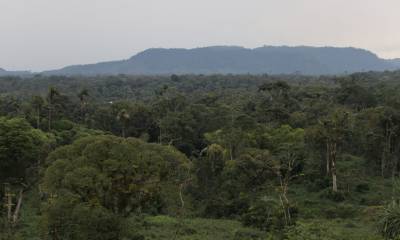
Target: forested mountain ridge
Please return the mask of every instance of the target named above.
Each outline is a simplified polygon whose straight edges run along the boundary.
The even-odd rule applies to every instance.
[[[73,65],[57,70],[42,72],[47,75],[113,75],[118,74],[141,75],[186,74],[280,74],[288,74],[299,73],[309,75],[329,75],[359,72],[394,70],[400,68],[399,61],[382,59],[370,51],[354,48],[318,47],[289,47],[285,46],[279,47],[268,46],[252,49],[234,46],[216,46],[203,48],[185,49],[180,48],[174,49],[154,48],[146,50],[126,60],[106,62],[84,65]]]

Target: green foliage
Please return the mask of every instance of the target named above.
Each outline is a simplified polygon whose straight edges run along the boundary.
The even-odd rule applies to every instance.
[[[97,205],[92,205],[88,203],[79,203],[77,199],[72,196],[67,196],[63,195],[62,199],[58,199],[46,206],[44,210],[46,214],[42,220],[43,228],[42,235],[43,239],[57,239],[61,238],[66,239],[94,239],[109,240],[116,239],[120,239],[121,225],[122,218],[111,211]]]
[[[340,191],[336,192],[335,192],[330,189],[325,189],[320,193],[320,197],[323,198],[329,199],[335,202],[343,202],[346,198],[346,193]]]
[[[13,118],[9,119],[2,117],[0,119],[0,182],[3,182],[12,180],[25,179],[28,169],[32,167],[37,166],[40,161],[45,155],[47,151],[47,147],[50,143],[50,138],[46,134],[39,130],[33,129],[26,120],[19,118]]]
[[[226,153],[224,149],[220,146],[216,144],[211,144],[205,151],[204,156],[195,161],[196,175],[197,184],[199,187],[198,191],[200,191],[203,196],[207,198],[211,194],[215,193],[216,188],[219,183],[221,174],[224,169],[225,165],[225,158]]]
[[[379,229],[382,235],[387,239],[398,239],[400,236],[400,209],[398,205],[397,204],[395,205],[391,205],[386,208],[381,216],[380,224],[379,225]]]
[[[173,148],[145,143],[137,139],[130,138],[126,139],[110,136],[96,136],[80,139],[72,144],[58,149],[50,155],[47,161],[48,167],[45,171],[43,181],[43,188],[50,196],[46,204],[44,214],[44,225],[48,232],[53,230],[53,236],[61,236],[65,237],[76,232],[70,239],[80,239],[84,236],[88,236],[93,232],[99,231],[98,227],[105,226],[102,231],[108,232],[101,239],[120,239],[118,218],[137,213],[167,213],[175,205],[177,209],[180,204],[177,185],[188,178],[189,166],[188,160]],[[80,218],[87,219],[95,218],[99,222],[93,225],[93,222],[81,222]],[[168,195],[162,192],[167,189]]]
[[[301,170],[304,158],[304,130],[299,128],[295,129],[288,125],[283,125],[278,128],[271,129],[266,132],[263,136],[265,138],[267,147],[278,160],[280,162],[274,167],[283,170],[288,168],[292,168],[290,171],[294,170],[294,172],[289,172],[286,174],[298,174]],[[294,164],[290,167],[289,164]]]
[[[322,211],[326,218],[329,219],[341,218],[343,219],[354,218],[357,214],[358,211],[357,207],[347,204],[338,204],[331,206],[327,207]]]
[[[364,193],[369,191],[370,189],[369,184],[367,183],[361,183],[357,185],[356,184],[356,188],[355,190],[360,193]]]
[[[400,174],[399,154],[400,150],[400,95],[399,72],[363,73],[340,77],[272,76],[265,75],[161,76],[107,76],[85,77],[41,76],[22,78],[0,78],[0,117],[0,146],[0,181],[26,182],[20,218],[13,230],[12,239],[103,239],[267,239],[381,239],[375,234],[374,223],[379,217],[378,211],[390,198],[398,199],[393,184]],[[275,203],[259,201],[264,195],[276,199]],[[7,205],[1,204],[0,220],[6,215]],[[36,178],[39,167],[41,180],[39,187]],[[395,218],[381,217],[391,224]],[[157,217],[143,217],[143,215],[163,214]],[[334,181],[339,186],[336,192],[333,187]],[[10,186],[15,193],[19,186]],[[53,148],[57,149],[43,161]],[[247,227],[234,220],[239,218]],[[1,199],[6,199],[4,193],[0,191]],[[206,217],[214,219],[200,219],[195,217]]]
[[[365,223],[360,223],[356,221],[352,222],[340,220],[341,221],[330,221],[322,220],[318,219],[313,221],[306,221],[298,222],[295,226],[289,227],[285,233],[285,239],[292,240],[350,240],[357,239],[376,240],[380,240],[381,238],[375,234],[373,230],[372,231],[367,228],[372,226],[366,226]]]
[[[284,218],[283,213],[278,201],[274,199],[263,198],[258,201],[249,208],[242,216],[241,220],[245,226],[249,226],[257,228],[264,231],[278,230],[282,230],[284,227]]]
[[[219,239],[244,240],[253,239],[251,237],[258,237],[255,239],[265,239],[266,234],[258,230],[250,228],[244,227],[237,221],[232,220],[191,218],[179,219],[163,216],[156,216],[152,217],[146,217],[143,223],[145,227],[139,232],[148,239],[161,240],[167,239],[188,240],[212,240]]]
[[[233,240],[258,240],[265,239],[264,234],[251,230],[247,230],[248,229],[244,230],[240,230],[236,231],[234,236]]]

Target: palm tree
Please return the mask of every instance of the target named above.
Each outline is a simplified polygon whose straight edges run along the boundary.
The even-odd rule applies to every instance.
[[[90,96],[89,93],[90,92],[86,89],[82,89],[78,94],[79,95],[77,95],[80,101],[80,108],[82,121],[84,122],[85,118],[85,113],[84,109],[87,103],[86,102],[86,98]]]
[[[41,111],[44,105],[44,101],[42,97],[40,96],[33,96],[32,99],[32,106],[35,108],[37,116],[37,122],[36,126],[38,130],[40,127],[40,119]]]
[[[128,124],[130,117],[130,116],[127,110],[126,109],[122,109],[118,114],[117,116],[117,120],[121,122],[122,126],[122,137],[125,138],[126,134],[126,128]]]
[[[55,87],[50,87],[47,97],[48,107],[48,128],[49,132],[51,130],[52,112],[54,101],[56,96],[59,96],[60,94],[57,89],[53,88]]]

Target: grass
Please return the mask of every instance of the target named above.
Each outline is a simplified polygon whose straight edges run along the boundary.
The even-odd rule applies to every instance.
[[[281,237],[286,236],[286,240],[380,240],[384,239],[377,234],[373,223],[351,219],[330,219],[318,218],[310,220],[299,220],[296,225],[292,227],[285,233],[276,233],[273,235],[262,232],[255,229],[243,227],[238,221],[228,220],[203,219],[199,218],[181,220],[166,216],[146,217],[146,228],[140,232],[146,239],[153,240],[169,239],[184,240],[265,240],[274,240],[282,239]]]
[[[266,239],[267,234],[254,229],[243,227],[240,222],[232,220],[222,220],[198,218],[188,219],[179,219],[166,216],[156,216],[154,217],[147,217],[145,220],[147,225],[144,230],[140,232],[143,235],[148,239],[165,239],[188,240],[205,240],[228,239]]]
[[[378,235],[373,224],[365,222],[355,220],[351,219],[335,219],[331,220],[323,219],[315,219],[311,220],[301,220],[297,222],[296,226],[291,229],[287,235],[288,240],[384,240],[380,235]]]

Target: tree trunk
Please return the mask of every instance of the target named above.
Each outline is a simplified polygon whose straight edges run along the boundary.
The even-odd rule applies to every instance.
[[[50,132],[51,128],[51,122],[52,114],[50,113],[52,113],[51,109],[51,105],[49,105],[48,118],[48,129]]]
[[[382,154],[381,163],[381,176],[384,177],[385,173],[384,175],[385,165],[385,161],[386,163],[385,158],[385,153],[386,155],[385,151],[387,150],[384,150]]]
[[[18,201],[13,215],[13,225],[17,225],[16,224],[18,220],[19,212],[21,207],[23,195],[23,191],[21,190],[20,189]]]
[[[289,200],[287,197],[288,185],[289,183],[291,168],[289,164],[289,168],[288,172],[284,178],[283,178],[282,174],[278,171],[278,173],[277,173],[279,177],[280,183],[281,192],[280,192],[279,196],[282,208],[284,214],[285,222],[286,226],[289,226],[291,223],[290,204]]]
[[[331,159],[331,165],[332,183],[332,188],[333,192],[337,192],[338,190],[337,183],[336,166],[336,144],[335,142],[332,146]]]
[[[233,148],[231,143],[230,141],[229,146],[230,159],[232,162],[233,158]]]
[[[385,138],[384,147],[382,155],[381,164],[381,176],[384,177],[385,177],[385,171],[388,165],[389,167],[390,165],[390,160],[389,158],[391,154],[391,145],[392,145],[391,141],[392,137],[392,132],[389,126],[389,123],[386,123],[385,132]]]
[[[162,144],[162,134],[161,121],[158,123],[159,129],[159,144]]]
[[[287,213],[285,205],[283,201],[282,196],[279,196],[282,207],[283,213],[284,213],[285,225],[287,226],[289,225]]]
[[[84,104],[83,100],[81,100],[80,105],[80,110],[81,120],[82,124],[85,124],[85,115],[84,108]]]
[[[331,150],[329,141],[327,141],[326,146],[326,152],[327,150],[326,155],[326,175],[328,176],[330,172],[330,168],[331,156]]]
[[[38,107],[37,114],[37,129],[40,129],[40,110]]]
[[[393,160],[392,165],[392,180],[394,180],[396,175],[397,169],[397,162],[392,156],[392,162]]]
[[[11,222],[12,212],[12,205],[13,207],[12,200],[12,194],[10,193],[8,193],[6,194],[7,198],[7,213],[8,211],[7,218],[9,222]]]
[[[338,191],[337,184],[337,180],[336,171],[334,170],[332,170],[332,179],[333,183],[332,184],[332,188],[333,192],[337,192]]]

